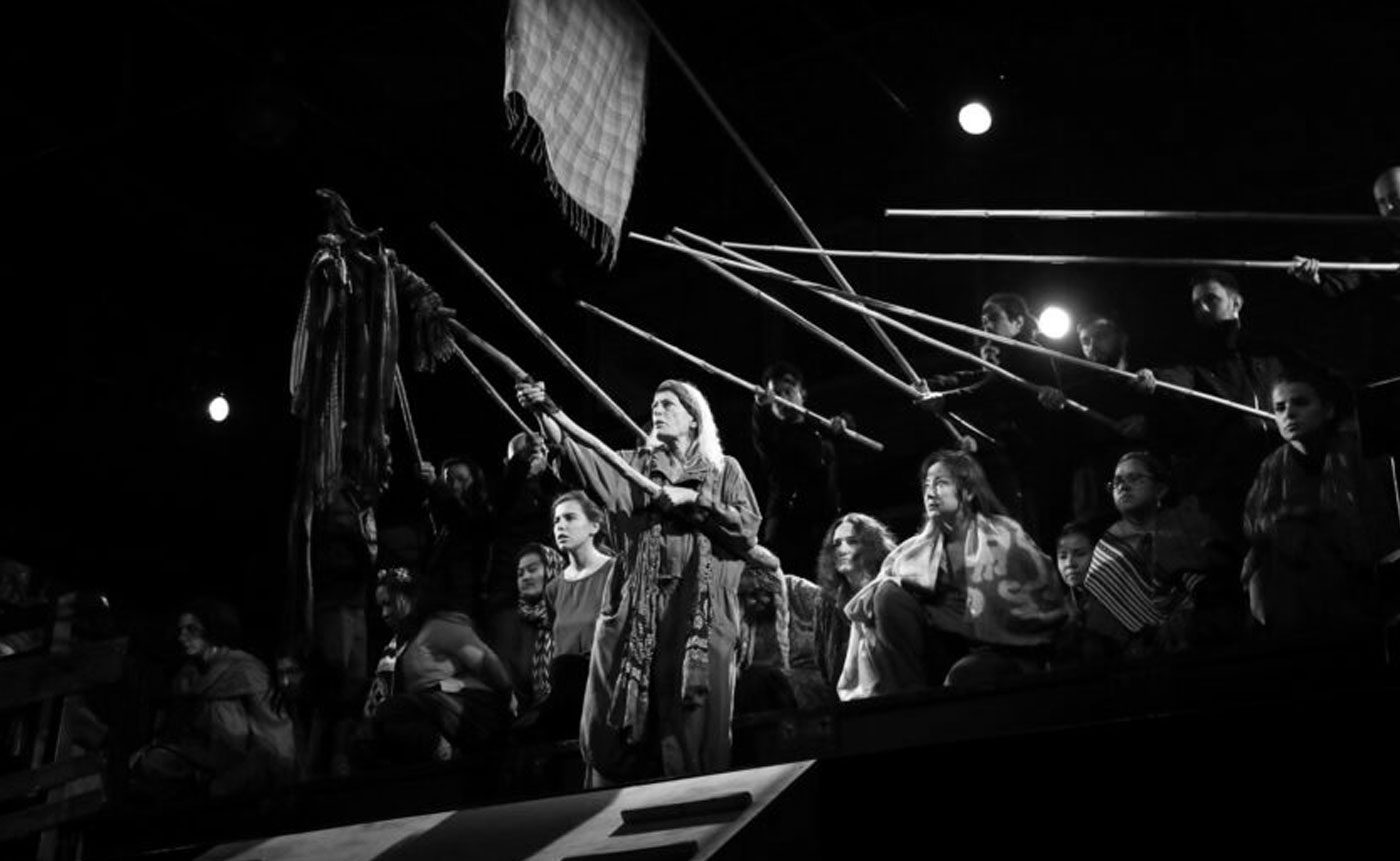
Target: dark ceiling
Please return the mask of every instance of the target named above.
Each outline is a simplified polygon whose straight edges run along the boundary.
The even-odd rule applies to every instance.
[[[330,186],[345,195],[362,225],[385,227],[391,245],[473,323],[553,385],[565,407],[620,444],[624,438],[428,233],[428,222],[440,222],[628,407],[641,412],[660,373],[695,375],[583,317],[570,302],[585,296],[747,377],[782,355],[808,368],[817,408],[848,411],[892,449],[850,481],[847,497],[872,510],[905,503],[907,462],[938,441],[936,427],[825,349],[685,261],[628,243],[615,270],[600,269],[559,219],[535,169],[508,149],[501,106],[503,2],[376,4],[351,12],[332,4],[173,2],[49,10],[10,37],[3,182],[11,205],[10,283],[2,320],[5,414],[0,550],[116,591],[179,581],[186,590],[221,589],[245,601],[275,595],[297,429],[288,413],[287,362],[303,276],[323,217],[313,190]],[[1400,114],[1395,109],[1400,11],[1348,11],[1350,4],[1230,5],[1118,4],[1089,13],[1052,5],[847,3],[843,9],[780,0],[647,5],[819,236],[833,247],[1282,257],[1365,245],[1366,236],[1195,227],[892,223],[880,215],[887,205],[1368,211],[1371,177],[1400,159]],[[661,50],[653,45],[647,138],[630,213],[633,228],[659,234],[677,224],[719,238],[793,243],[797,234]],[[1123,316],[1148,353],[1168,353],[1186,319],[1179,272],[865,263],[845,267],[856,286],[969,320],[984,294],[1001,287]],[[460,372],[408,379],[428,455],[464,452],[497,464],[510,428]],[[1301,338],[1316,302],[1282,278],[1251,280],[1251,323]],[[749,463],[744,395],[711,382],[731,448]],[[956,129],[955,110],[969,95],[985,99],[997,116],[991,134],[970,139]],[[874,357],[885,360],[862,327],[793,296],[789,298]],[[233,418],[218,427],[203,418],[204,403],[220,390],[232,401]],[[921,368],[944,365],[911,349]]]

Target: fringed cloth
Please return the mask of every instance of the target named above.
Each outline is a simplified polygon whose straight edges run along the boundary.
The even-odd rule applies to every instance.
[[[1084,581],[1084,588],[1129,632],[1136,633],[1144,629],[1160,626],[1175,612],[1204,579],[1202,572],[1183,572],[1180,590],[1153,577],[1150,563],[1126,540],[1109,532],[1102,536],[1095,546]]]
[[[963,547],[967,594],[966,618],[971,637],[978,643],[1013,646],[1041,646],[1050,644],[1060,628],[1073,614],[1062,583],[1049,559],[1016,521],[1004,516],[978,514],[968,530]],[[904,542],[884,560],[880,574],[858,591],[845,608],[853,627],[838,685],[838,694],[843,701],[873,696],[880,685],[878,665],[870,653],[875,646],[874,592],[888,580],[914,587],[923,594],[933,595],[946,560],[945,538],[941,530],[928,528]]]
[[[393,251],[383,245],[379,232],[358,229],[344,200],[332,190],[319,191],[329,210],[327,233],[318,238],[319,247],[310,264],[293,346],[289,375],[292,413],[302,420],[302,432],[289,547],[292,570],[301,569],[303,624],[309,631],[314,596],[311,584],[311,531],[314,512],[326,509],[335,495],[342,494],[361,512],[369,511],[389,479],[388,414],[396,402],[399,346],[399,290],[403,291],[412,315],[411,341],[417,370],[429,370],[452,353],[448,321],[454,314],[425,282],[397,261]]]
[[[339,489],[352,489],[362,503],[372,502],[388,478],[387,415],[394,398],[394,374],[398,350],[398,310],[390,260],[378,243],[332,233],[319,237],[320,249],[312,258],[293,347],[290,377],[292,412],[304,421],[297,496],[301,503],[321,509]]]
[[[662,585],[663,524],[659,516],[634,539],[626,540],[619,558],[629,560],[628,571],[614,573],[624,577],[623,588],[630,610],[617,680],[608,712],[608,723],[633,745],[644,739],[651,696],[651,672],[664,600]],[[695,557],[699,559],[695,592],[685,639],[680,700],[685,708],[703,705],[709,689],[709,639],[713,613],[711,586],[715,572],[715,559],[711,539],[695,531]],[[701,494],[719,492],[721,472],[693,450],[688,460],[664,476],[670,484],[697,488]],[[666,472],[654,463],[645,465],[644,473]]]
[[[515,133],[515,145],[547,170],[548,186],[574,230],[611,263],[615,258],[642,142],[649,30],[624,0],[590,0],[586,2],[560,2],[556,0],[513,0],[507,22],[504,89],[508,124]]]
[[[550,666],[554,656],[555,646],[553,630],[554,614],[546,601],[542,599],[532,602],[527,602],[522,598],[517,601],[518,616],[534,630],[534,641],[531,662],[531,704],[538,704],[544,701],[551,692]]]

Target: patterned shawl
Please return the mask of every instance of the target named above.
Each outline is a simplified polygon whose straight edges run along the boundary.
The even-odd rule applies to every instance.
[[[531,666],[531,690],[532,704],[543,702],[551,693],[550,666],[554,655],[555,645],[553,632],[554,614],[552,609],[545,600],[541,599],[533,602],[528,602],[521,598],[517,602],[518,616],[535,630]]]
[[[1006,516],[978,514],[967,532],[963,546],[967,593],[967,615],[972,635],[977,642],[1016,646],[1047,645],[1073,612],[1061,580],[1051,562],[1019,524]],[[875,641],[874,592],[887,580],[914,587],[925,594],[933,594],[946,557],[943,532],[935,528],[928,528],[904,542],[887,557],[878,576],[864,586],[846,606],[845,611],[852,624],[845,662],[837,687],[842,701],[873,696],[879,685],[878,671],[870,653]]]
[[[624,600],[630,608],[618,676],[608,714],[608,722],[634,744],[644,738],[651,691],[651,670],[664,598],[661,586],[664,516],[661,512],[652,512],[641,534],[624,536],[619,560],[628,560],[627,568],[622,572]],[[689,707],[700,705],[708,695],[709,635],[712,619],[711,585],[714,574],[715,559],[711,540],[697,529],[693,534],[695,542],[694,557],[698,562],[696,589],[685,640],[681,687],[682,703]],[[663,463],[652,453],[641,471],[664,479],[667,483],[695,488],[700,494],[719,495],[721,471],[699,456],[698,449],[693,448],[684,462]]]

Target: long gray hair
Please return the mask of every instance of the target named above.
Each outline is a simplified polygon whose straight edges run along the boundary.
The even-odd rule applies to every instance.
[[[724,455],[713,413],[706,399],[696,386],[686,381],[673,379],[668,379],[658,385],[656,392],[669,391],[676,395],[686,409],[695,418],[697,425],[694,442],[702,459],[716,468],[722,470],[724,465]],[[648,435],[647,448],[659,448],[662,444],[653,430]]]

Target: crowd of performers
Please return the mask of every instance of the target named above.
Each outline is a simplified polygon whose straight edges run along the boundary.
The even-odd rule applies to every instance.
[[[741,464],[723,450],[711,406],[696,385],[673,378],[655,386],[646,443],[617,455],[660,488],[652,495],[626,479],[616,463],[567,433],[543,383],[521,382],[515,396],[540,429],[511,439],[492,494],[484,468],[465,458],[423,465],[371,512],[334,504],[316,519],[316,642],[283,651],[274,672],[237,647],[237,620],[226,604],[197,602],[180,614],[179,643],[187,656],[162,733],[132,758],[133,778],[150,793],[238,794],[281,780],[451,759],[512,741],[578,740],[591,786],[725,769],[730,765],[733,716],[774,709],[821,709],[846,701],[936,688],[984,689],[1037,673],[1255,643],[1339,642],[1378,653],[1400,608],[1400,524],[1393,462],[1378,445],[1363,448],[1349,380],[1244,329],[1242,287],[1225,271],[1202,271],[1187,281],[1199,343],[1173,363],[1142,369],[1131,360],[1129,334],[1110,318],[1089,319],[1077,331],[1084,358],[1136,374],[1129,380],[1069,371],[1041,355],[988,342],[981,355],[1037,385],[1029,391],[983,370],[934,378],[922,408],[964,415],[986,433],[933,442],[901,494],[922,501],[923,525],[910,537],[841,504],[836,471],[845,421],[826,427],[773,400],[804,404],[807,393],[800,370],[781,361],[766,370],[751,415],[752,440],[769,494],[759,501]],[[1022,296],[996,293],[981,306],[981,327],[990,334],[1036,344],[1035,318]],[[1157,390],[1163,381],[1272,414],[1272,419]],[[1380,349],[1360,362],[1372,379],[1387,357]],[[1394,285],[1380,284],[1381,308],[1395,309]],[[1069,398],[1094,406],[1095,417],[1063,408]],[[369,653],[379,625],[389,640],[376,659]],[[1297,277],[1320,282],[1306,260]]]

